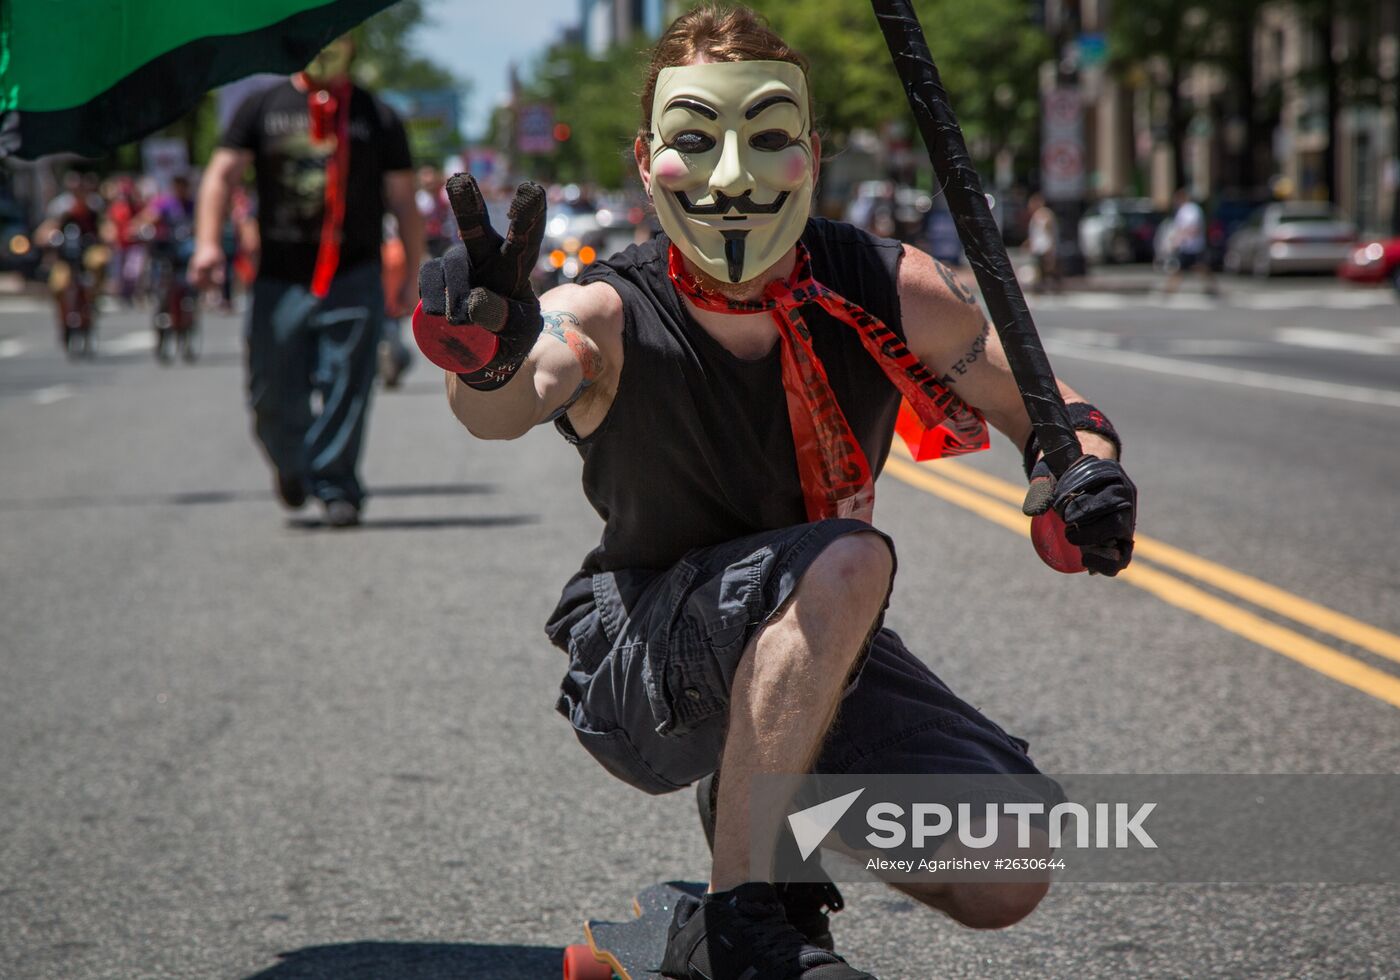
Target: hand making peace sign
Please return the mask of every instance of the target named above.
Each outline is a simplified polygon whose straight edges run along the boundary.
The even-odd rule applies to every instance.
[[[481,191],[472,176],[458,173],[449,178],[445,186],[457,221],[460,244],[422,266],[419,277],[420,303],[413,317],[414,336],[427,358],[440,367],[459,374],[472,386],[488,390],[503,385],[519,369],[541,331],[540,305],[530,285],[530,274],[537,261],[544,233],[546,205],[544,188],[532,182],[521,183],[508,212],[508,228],[504,238],[492,227]]]

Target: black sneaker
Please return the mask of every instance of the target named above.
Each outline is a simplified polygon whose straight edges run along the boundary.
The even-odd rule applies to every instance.
[[[773,885],[756,881],[722,893],[706,895],[703,900],[687,897],[678,901],[659,973],[677,980],[876,980],[873,975],[853,969],[838,955],[810,944],[788,921]]]
[[[325,502],[325,518],[328,525],[333,528],[345,528],[357,526],[360,522],[360,509],[347,500],[337,498]]]
[[[307,496],[304,482],[300,475],[291,475],[278,471],[275,480],[275,488],[278,497],[285,507],[291,510],[297,510],[306,504]]]
[[[829,951],[835,949],[830,927],[829,913],[840,912],[844,907],[844,899],[834,883],[827,882],[790,882],[776,884],[775,889],[790,924],[796,929],[813,945]]]
[[[780,883],[776,885],[777,896],[785,911],[789,922],[813,945],[829,951],[834,949],[834,942],[830,928],[829,914],[841,911],[844,907],[844,899],[834,883],[826,882],[798,882]],[[717,779],[717,772],[701,779],[697,784],[697,806],[706,840],[712,852],[715,829],[715,810]]]

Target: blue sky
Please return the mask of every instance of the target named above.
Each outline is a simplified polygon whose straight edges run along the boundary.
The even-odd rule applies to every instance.
[[[464,129],[469,138],[481,135],[492,107],[505,98],[507,91],[507,66],[512,61],[525,66],[566,28],[578,23],[580,0],[434,0],[427,7],[432,24],[413,39],[417,50],[472,82]]]

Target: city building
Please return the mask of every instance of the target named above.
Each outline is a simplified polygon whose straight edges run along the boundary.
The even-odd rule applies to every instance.
[[[1238,8],[1245,27],[1234,40],[1225,18],[1198,63],[1173,67],[1160,58],[1132,63],[1110,49],[1099,63],[1082,63],[1081,39],[1109,37],[1110,0],[1050,0],[1045,25],[1067,56],[1085,106],[1086,195],[1091,198],[1143,193],[1164,204],[1178,185],[1188,186],[1201,200],[1228,193],[1334,200],[1345,216],[1365,230],[1397,227],[1400,208],[1400,3],[1338,5],[1330,20],[1306,16],[1299,4],[1283,1]],[[1062,84],[1065,54],[1047,74],[1047,85]],[[1179,118],[1172,122],[1173,90]]]
[[[580,20],[585,48],[597,58],[614,46],[628,42],[638,35],[647,38],[655,38],[684,5],[673,0],[580,0]]]

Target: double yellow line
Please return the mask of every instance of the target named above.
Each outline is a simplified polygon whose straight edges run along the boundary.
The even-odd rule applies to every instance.
[[[1400,708],[1400,678],[1155,568],[1142,563],[1143,559],[1214,588],[1261,609],[1400,664],[1400,637],[1234,570],[1140,534],[1136,538],[1134,563],[1117,577],[1169,603],[1325,675]],[[1025,490],[953,460],[939,461],[935,468],[914,463],[900,446],[886,463],[885,471],[903,482],[970,511],[1012,531],[1029,537],[1029,520],[1019,510]]]

